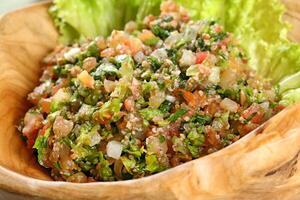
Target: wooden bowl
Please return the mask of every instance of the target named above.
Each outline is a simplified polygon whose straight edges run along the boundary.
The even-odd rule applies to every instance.
[[[0,199],[61,199],[122,199],[126,200],[143,199],[158,199],[167,200],[171,199],[224,200],[242,199],[249,200],[277,199],[282,200],[300,200],[300,164],[299,160],[300,146],[300,104],[296,105],[281,112],[261,127],[234,144],[218,152],[182,165],[173,169],[148,177],[135,180],[107,183],[103,182],[83,184],[52,181],[48,173],[38,166],[31,153],[20,139],[15,126],[28,107],[25,96],[38,84],[38,79],[41,73],[39,63],[44,56],[54,48],[57,43],[58,34],[47,12],[49,2],[34,5],[8,14],[2,17],[0,21],[0,152]],[[293,41],[300,41],[300,2],[296,0],[285,0],[288,10],[286,17],[294,26],[289,36]]]

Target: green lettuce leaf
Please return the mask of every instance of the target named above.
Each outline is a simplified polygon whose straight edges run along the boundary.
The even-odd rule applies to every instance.
[[[280,93],[282,93],[292,89],[298,88],[300,84],[300,71],[297,72],[283,79],[279,82]]]
[[[300,88],[296,88],[298,89],[294,89],[288,90],[289,91],[283,93],[282,95],[282,99],[279,103],[286,106],[295,104],[295,103],[300,101]]]
[[[110,34],[113,29],[122,29],[125,23],[131,20],[135,20],[136,14],[138,10],[141,0],[100,0],[54,0],[54,5],[49,9],[50,13],[54,20],[55,25],[57,26],[61,35],[61,42],[68,44],[74,42],[82,41],[88,38],[93,38],[100,35],[106,36]]]
[[[147,16],[151,14],[154,15],[159,15],[160,11],[160,5],[162,1],[163,0],[144,0],[146,1],[142,1],[141,5],[139,7],[138,12],[136,16],[136,21],[140,24],[142,23],[143,19]]]

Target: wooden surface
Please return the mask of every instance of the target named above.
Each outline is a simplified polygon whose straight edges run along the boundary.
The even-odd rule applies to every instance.
[[[17,134],[15,125],[28,107],[26,99],[26,96],[34,86],[38,84],[38,80],[41,72],[39,64],[44,55],[53,49],[56,44],[57,38],[57,33],[52,24],[50,18],[47,13],[48,6],[45,4],[40,4],[37,6],[14,12],[1,18],[0,27],[0,116],[0,163],[3,166],[24,174],[38,174],[38,178],[50,179],[47,176],[37,173],[38,167],[32,167],[35,163],[33,158]]]
[[[300,0],[282,0],[283,2],[286,6],[287,11],[285,15],[285,20],[287,20],[292,26],[289,33],[289,38],[293,41],[295,41],[300,42]]]
[[[0,199],[32,199],[32,195],[36,199],[62,199],[66,200],[89,199],[98,199],[151,200],[155,199],[168,200],[178,199],[205,200],[300,200],[300,194],[300,104],[284,111],[270,120],[263,126],[236,143],[218,152],[156,175],[136,180],[106,183],[101,182],[97,183],[79,184],[60,182],[53,182],[47,173],[36,164],[31,154],[19,138],[15,125],[27,108],[26,95],[36,85],[41,72],[39,65],[40,60],[56,45],[57,33],[47,13],[47,4],[40,4],[33,7],[20,10],[5,16],[0,20],[0,166]],[[285,17],[295,25],[290,34],[290,38],[300,41],[300,20],[299,16],[300,10],[300,1],[285,0],[289,10]]]

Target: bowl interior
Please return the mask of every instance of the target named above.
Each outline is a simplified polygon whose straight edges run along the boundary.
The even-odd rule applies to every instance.
[[[26,101],[27,94],[38,84],[38,80],[41,73],[40,64],[41,59],[50,51],[54,48],[57,43],[57,32],[47,12],[49,3],[44,3],[12,12],[2,17],[0,21],[0,67],[1,71],[0,76],[0,150],[0,166],[4,167],[24,175],[40,179],[50,180],[49,176],[42,168],[37,165],[30,149],[26,148],[25,144],[20,139],[19,134],[16,129],[16,125],[21,116],[23,115],[30,105]]]

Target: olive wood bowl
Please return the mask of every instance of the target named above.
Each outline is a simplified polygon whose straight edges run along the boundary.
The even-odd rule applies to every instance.
[[[155,175],[135,180],[115,182],[102,182],[81,184],[53,181],[47,172],[37,164],[31,152],[20,139],[16,129],[16,125],[29,106],[26,100],[26,96],[38,83],[38,79],[41,74],[40,62],[57,44],[58,34],[47,12],[50,2],[37,4],[5,15],[0,20],[0,199],[59,199],[63,200],[96,199],[153,200],[153,199],[170,200],[176,199],[191,200],[300,200],[300,135],[300,103],[286,109],[257,129],[229,147],[217,152]],[[285,18],[294,25],[289,34],[290,40],[300,42],[300,0],[283,0],[287,7]]]

